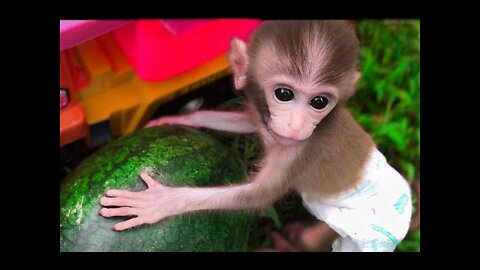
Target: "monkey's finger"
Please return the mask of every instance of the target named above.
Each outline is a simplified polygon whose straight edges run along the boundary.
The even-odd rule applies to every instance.
[[[145,206],[145,202],[138,200],[129,198],[117,197],[102,197],[99,201],[101,205],[106,206],[118,206],[137,207],[143,207]]]
[[[300,245],[307,251],[327,251],[331,250],[331,246],[338,236],[339,235],[324,222],[319,222],[312,226],[308,227],[302,232]]]
[[[102,208],[99,212],[99,214],[105,217],[124,216],[138,216],[139,212],[139,209],[127,207],[123,207],[119,208]]]
[[[153,121],[149,121],[144,127],[144,128],[148,128],[156,126],[157,124],[156,125],[157,121],[155,120],[151,120]]]
[[[119,223],[116,224],[111,228],[116,231],[120,231],[134,227],[136,227],[145,223],[143,218],[138,217]]]
[[[275,232],[271,232],[271,236],[274,242],[274,248],[277,250],[281,251],[285,251],[290,252],[297,251],[297,249],[282,236],[279,234]]]
[[[141,174],[140,172],[140,176],[147,185],[149,189],[150,188],[160,185],[159,184],[159,183],[154,179],[146,172],[142,172]]]
[[[302,221],[293,221],[285,226],[282,232],[282,234],[286,236],[286,239],[294,243],[297,243],[303,230],[305,229],[305,226]]]
[[[146,126],[145,124],[145,128],[159,126],[169,124],[169,118],[163,117],[161,118],[155,119],[148,122]]]
[[[285,251],[273,249],[255,249],[257,250],[253,250],[253,252],[283,252]]]
[[[105,192],[105,195],[109,197],[122,197],[139,199],[143,198],[143,194],[140,192],[135,192],[124,190],[123,190],[112,189]]]

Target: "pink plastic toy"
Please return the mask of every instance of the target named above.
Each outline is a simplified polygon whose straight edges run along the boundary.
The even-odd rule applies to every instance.
[[[130,22],[134,22],[131,20],[60,20],[60,51],[65,50],[86,41],[113,30]]]
[[[247,41],[251,32],[262,22],[256,19],[230,19],[158,20],[138,20],[131,24],[115,30],[114,34],[120,46],[126,54],[127,58],[139,77],[144,80],[156,81],[164,80],[178,74],[192,69],[228,51],[230,43],[233,37],[238,37]]]

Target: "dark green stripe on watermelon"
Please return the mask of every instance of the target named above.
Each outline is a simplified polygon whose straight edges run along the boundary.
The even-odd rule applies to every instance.
[[[167,185],[212,186],[241,182],[245,178],[245,174],[225,147],[212,137],[200,131],[194,129],[167,126],[140,130],[130,135],[119,138],[101,149],[83,162],[63,180],[60,195],[60,251],[246,251],[251,218],[249,214],[237,212],[214,212],[192,213],[167,219],[151,225],[147,225],[121,232],[115,232],[110,227],[127,218],[104,218],[97,213],[101,207],[98,201],[107,189],[145,190],[146,186],[139,176],[139,172],[146,167],[153,169],[152,177],[158,180],[160,175],[164,176]]]

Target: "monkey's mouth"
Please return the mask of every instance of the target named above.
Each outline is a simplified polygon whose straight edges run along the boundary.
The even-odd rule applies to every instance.
[[[285,146],[295,146],[301,143],[304,140],[297,140],[285,137],[278,134],[273,131],[267,123],[267,129],[274,140],[281,144]]]

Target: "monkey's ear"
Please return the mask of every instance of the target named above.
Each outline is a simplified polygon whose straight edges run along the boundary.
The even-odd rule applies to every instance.
[[[358,71],[356,73],[355,71],[354,78],[354,85],[358,85],[358,82],[361,77],[361,73],[362,72]]]
[[[234,38],[231,43],[231,50],[229,56],[229,60],[234,76],[235,89],[239,90],[244,86],[246,82],[246,72],[248,61],[247,48],[245,42],[237,38]]]

